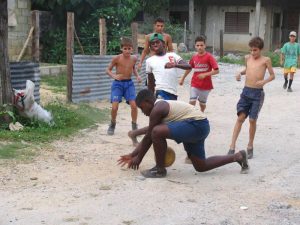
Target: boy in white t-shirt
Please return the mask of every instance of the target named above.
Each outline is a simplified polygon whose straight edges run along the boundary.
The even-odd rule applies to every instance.
[[[165,42],[163,36],[159,33],[153,33],[149,39],[151,49],[155,54],[146,60],[146,72],[148,76],[148,80],[147,85],[148,85],[148,89],[155,93],[156,98],[161,98],[165,100],[177,100],[177,91],[178,79],[177,72],[176,68],[187,70],[191,69],[191,66],[183,60],[180,56],[173,52],[166,52],[165,46]]]

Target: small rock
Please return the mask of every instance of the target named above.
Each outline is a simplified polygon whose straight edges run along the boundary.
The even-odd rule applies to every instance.
[[[136,179],[139,180],[144,181],[146,178],[143,176],[136,176]]]
[[[38,180],[38,178],[36,177],[31,177],[30,180]]]

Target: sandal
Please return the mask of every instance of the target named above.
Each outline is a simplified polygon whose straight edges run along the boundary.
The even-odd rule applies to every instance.
[[[249,170],[248,159],[247,152],[244,150],[240,150],[242,151],[238,151],[240,152],[242,156],[242,160],[240,161],[236,161],[240,164],[241,168],[241,174],[247,174]]]
[[[144,177],[149,178],[162,178],[166,177],[167,173],[167,170],[164,168],[162,171],[158,170],[158,169],[156,166],[151,169],[142,171],[141,172],[141,173]]]
[[[253,147],[248,149],[247,148],[248,159],[252,159],[253,157]]]
[[[231,155],[235,153],[235,149],[229,149],[228,153],[227,154],[227,155]]]

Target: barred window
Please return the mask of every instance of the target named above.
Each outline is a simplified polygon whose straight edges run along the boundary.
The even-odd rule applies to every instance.
[[[249,33],[249,21],[250,13],[248,12],[225,12],[225,33]]]

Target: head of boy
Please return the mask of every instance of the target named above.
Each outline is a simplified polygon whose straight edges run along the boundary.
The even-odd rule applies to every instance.
[[[200,37],[196,37],[195,42],[195,48],[199,54],[201,54],[205,53],[206,43],[205,45],[206,39],[204,36],[198,36]]]
[[[294,43],[296,40],[297,33],[295,31],[291,31],[289,34],[289,36],[290,42]]]
[[[154,95],[150,90],[146,89],[141,89],[143,90],[139,91],[136,97],[136,101],[135,99],[137,105],[142,111],[146,116],[149,116],[154,106],[154,104],[156,100]]]
[[[157,18],[154,22],[154,32],[157,33],[163,33],[164,25],[164,21],[163,19],[159,17],[160,18]]]
[[[152,34],[151,34],[149,39],[150,47],[153,52],[155,52],[156,55],[163,55],[165,51],[165,42],[163,38],[163,35],[159,33],[154,33]]]
[[[262,50],[264,46],[264,42],[262,38],[258,37],[255,37],[253,38],[249,41],[250,53],[254,58],[257,58],[261,56],[261,50]]]
[[[121,50],[123,55],[126,56],[130,56],[133,50],[133,46],[132,41],[130,38],[123,37],[121,41]]]

